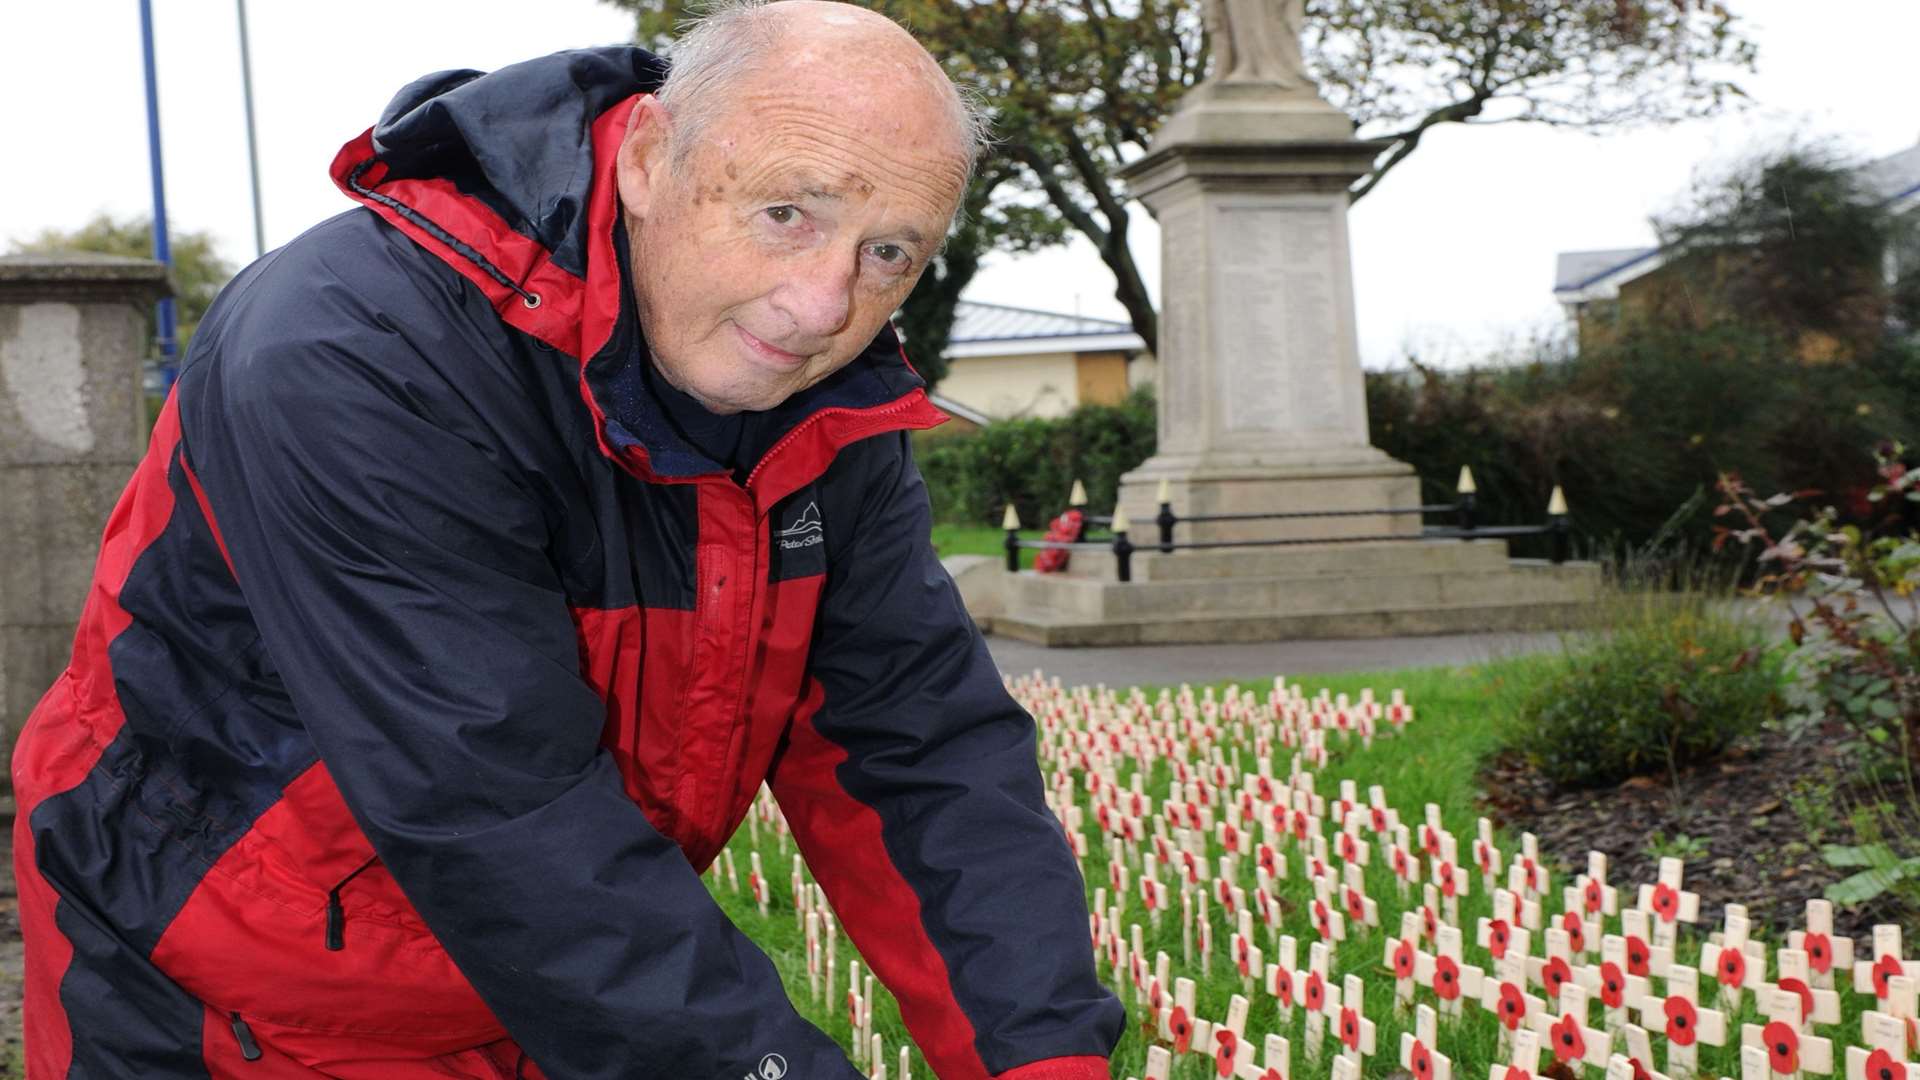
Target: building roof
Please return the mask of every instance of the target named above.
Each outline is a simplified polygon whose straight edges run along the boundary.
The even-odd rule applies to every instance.
[[[1554,289],[1556,297],[1566,304],[1614,297],[1621,285],[1663,266],[1669,253],[1658,246],[1558,253]],[[1862,165],[1854,173],[1864,189],[1895,213],[1904,213],[1920,205],[1920,144],[1903,151]]]
[[[950,358],[1070,352],[1105,351],[1143,352],[1146,346],[1129,323],[998,304],[962,300],[957,303],[947,353]]]

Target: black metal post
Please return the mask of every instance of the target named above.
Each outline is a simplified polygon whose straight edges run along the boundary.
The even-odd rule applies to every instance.
[[[1476,494],[1471,492],[1459,493],[1457,506],[1459,528],[1465,533],[1472,533],[1476,526],[1475,515],[1477,498]],[[1471,536],[1463,536],[1462,540],[1471,539]]]
[[[1159,533],[1160,552],[1164,554],[1171,554],[1173,550],[1173,530],[1178,521],[1169,501],[1161,501],[1156,519]]]
[[[1551,561],[1555,564],[1563,564],[1570,559],[1570,524],[1567,514],[1550,515],[1549,525],[1551,540]]]
[[[1127,530],[1115,530],[1112,550],[1116,558],[1118,582],[1127,583],[1131,581],[1131,556],[1135,549],[1129,540]]]
[[[1018,527],[1010,527],[1005,530],[1004,546],[1006,553],[1006,567],[1009,572],[1017,573],[1020,569],[1019,562]]]

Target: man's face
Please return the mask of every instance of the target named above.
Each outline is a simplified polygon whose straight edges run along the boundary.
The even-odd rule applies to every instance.
[[[768,409],[848,363],[867,345],[904,299],[944,237],[964,184],[964,160],[950,120],[927,93],[912,87],[892,98],[792,77],[751,78],[697,136],[697,144],[676,162],[668,136],[671,120],[654,100],[644,101],[622,151],[621,191],[633,257],[633,275],[643,331],[664,376],[717,413]]]

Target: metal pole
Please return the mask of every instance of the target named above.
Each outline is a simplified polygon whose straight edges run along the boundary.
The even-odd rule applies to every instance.
[[[1158,527],[1160,551],[1165,554],[1171,554],[1173,550],[1173,530],[1178,520],[1169,502],[1161,501],[1156,521]]]
[[[1126,529],[1115,530],[1112,549],[1117,561],[1117,580],[1122,583],[1131,583],[1131,555],[1135,549],[1129,539]]]
[[[166,212],[159,117],[151,0],[140,0],[140,6],[153,209],[152,238],[154,258],[171,269],[171,259]],[[174,300],[169,297],[159,300],[156,309],[158,346],[162,357],[161,371],[164,383],[169,389],[177,372],[177,349]]]
[[[243,92],[252,195],[253,218],[257,257],[264,255],[264,233],[261,188],[258,165],[257,146],[250,59],[250,49],[245,0],[237,0],[238,20],[243,81]]]

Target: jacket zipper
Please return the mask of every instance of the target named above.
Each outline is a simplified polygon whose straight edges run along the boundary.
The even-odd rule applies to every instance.
[[[356,877],[378,861],[378,855],[371,857],[339,882],[329,891],[326,910],[325,947],[331,951],[342,951],[344,947],[344,931],[345,913],[340,897],[341,890]]]
[[[262,1056],[262,1052],[250,1028],[237,1011],[230,1012],[231,1026],[243,1059],[250,1062],[259,1060]]]
[[[907,410],[914,405],[913,395],[909,393],[891,404],[863,409],[840,407],[823,409],[807,416],[772,446],[749,473],[742,487],[750,490],[755,480],[772,460],[803,432],[812,425],[831,416],[846,415],[865,416],[876,420],[893,413]]]

